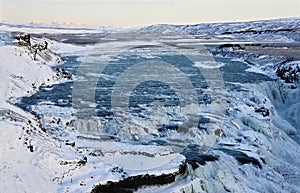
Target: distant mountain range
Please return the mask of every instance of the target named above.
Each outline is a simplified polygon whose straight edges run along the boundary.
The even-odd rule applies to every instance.
[[[52,22],[49,24],[42,23],[38,22],[31,22],[27,24],[14,24],[7,21],[3,21],[5,22],[0,22],[0,26],[5,26],[15,28],[31,28],[46,29],[50,29],[69,30],[90,30],[94,31],[95,30],[104,31],[108,30],[108,31],[117,29],[119,28],[115,28],[107,26],[99,26],[97,27],[93,26],[83,25],[71,22],[65,23]]]
[[[260,37],[264,40],[264,36],[281,36],[281,38],[286,38],[286,40],[295,41],[300,41],[300,17],[295,18],[287,18],[281,19],[265,20],[246,22],[237,22],[215,23],[207,23],[191,25],[177,25],[163,24],[153,25],[139,29],[138,31],[141,33],[154,33],[167,34],[175,30],[177,34],[186,33],[200,39],[205,38],[212,37],[222,39],[226,39],[230,40],[233,36],[235,40],[236,39],[248,39],[247,35],[252,36]]]
[[[249,41],[254,42],[300,42],[300,17],[296,17],[292,18],[289,18],[243,22],[210,23],[206,23],[190,25],[157,24],[141,28],[124,29],[120,28],[115,28],[107,26],[91,27],[92,26],[79,25],[76,23],[65,23],[61,24],[53,21],[51,24],[45,24],[37,22],[32,22],[28,24],[12,24],[8,22],[0,22],[0,31],[12,31],[30,33],[52,33],[67,34],[98,33],[120,31],[125,31],[140,36],[156,37],[155,35],[160,34],[172,36],[181,36],[181,39],[185,35],[198,39],[208,41],[231,41],[236,40],[245,42]]]
[[[246,22],[229,22],[207,23],[202,23],[190,25],[182,25],[164,24],[160,24],[152,25],[145,27],[139,29],[142,31],[164,31],[169,30],[174,28],[178,28],[187,31],[195,31],[195,30],[199,31],[206,30],[210,29],[210,31],[214,31],[219,30],[220,33],[228,31],[236,31],[242,33],[242,32],[257,29],[265,30],[268,29],[274,30],[274,25],[276,28],[276,30],[293,29],[300,29],[300,17],[295,17],[291,18],[287,18],[267,20],[262,20]],[[111,29],[109,30],[116,29],[121,29],[109,26],[91,26],[83,24],[79,24],[75,22],[71,22],[61,23],[53,21],[50,24],[42,23],[38,21],[31,22],[27,24],[13,24],[7,21],[0,21],[0,26],[5,25],[13,27],[29,27],[33,28],[68,29],[76,29],[93,30],[98,29],[102,30]],[[243,26],[246,28],[241,28],[241,24],[247,24],[247,26]],[[219,28],[217,29],[212,29],[214,28]]]

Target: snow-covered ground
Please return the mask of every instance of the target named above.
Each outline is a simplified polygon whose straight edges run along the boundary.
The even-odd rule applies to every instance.
[[[149,175],[173,174],[178,172],[185,162],[185,157],[167,148],[159,148],[155,146],[148,146],[148,147],[116,143],[111,141],[105,142],[97,142],[95,146],[99,147],[103,156],[94,157],[89,155],[90,150],[84,148],[89,147],[86,141],[76,140],[76,148],[72,147],[72,142],[58,140],[52,135],[47,134],[42,127],[39,120],[31,114],[20,109],[9,102],[19,97],[32,94],[37,91],[41,85],[50,85],[62,81],[50,67],[62,61],[60,57],[53,52],[64,54],[76,54],[80,53],[81,57],[91,47],[83,47],[67,45],[46,39],[34,39],[33,42],[44,42],[45,40],[49,42],[49,48],[38,53],[36,60],[33,60],[33,53],[27,47],[7,46],[0,47],[1,73],[2,80],[0,86],[1,91],[0,102],[1,121],[0,122],[0,133],[1,148],[0,152],[1,186],[1,190],[5,192],[28,192],[32,193],[45,192],[85,192],[91,190],[93,186],[100,184],[104,184],[108,181],[118,181],[130,177],[145,174],[145,169]],[[120,167],[122,171],[118,169],[113,168]]]
[[[294,18],[289,18],[273,20],[258,21],[248,22],[242,23],[244,22],[210,23],[205,24],[185,25],[174,25],[162,24],[149,26],[138,30],[139,33],[144,34],[154,33],[159,34],[169,34],[178,35],[181,33],[187,33],[200,40],[203,42],[231,42],[235,41],[244,42],[290,42],[299,41],[299,24],[300,18],[296,17]]]
[[[60,107],[45,99],[37,105],[31,107],[33,112],[43,113],[41,118],[19,108],[12,103],[22,96],[29,96],[39,91],[40,85],[51,90],[51,85],[69,81],[50,68],[64,62],[60,56],[78,56],[80,61],[90,62],[111,59],[115,52],[130,48],[129,54],[139,53],[141,58],[151,59],[157,58],[156,51],[165,53],[165,49],[154,47],[162,43],[138,39],[127,41],[111,38],[112,42],[102,43],[98,47],[67,44],[44,38],[33,38],[33,43],[48,42],[48,49],[37,52],[36,60],[33,60],[33,51],[27,47],[5,45],[0,47],[0,73],[1,77],[0,90],[0,170],[1,192],[88,192],[92,190],[101,192],[105,185],[123,182],[123,188],[134,180],[142,185],[160,176],[166,177],[149,186],[134,185],[131,189],[138,187],[137,192],[300,192],[299,97],[299,82],[287,83],[279,78],[275,69],[283,62],[281,58],[265,55],[247,55],[225,62],[200,61],[194,56],[190,57],[194,67],[200,68],[204,72],[220,72],[232,62],[248,62],[249,68],[245,72],[263,74],[275,79],[271,81],[245,82],[225,79],[226,93],[219,91],[223,84],[217,84],[216,91],[204,90],[206,92],[215,92],[211,102],[216,106],[201,103],[202,116],[210,119],[210,127],[215,128],[211,131],[201,131],[197,128],[188,128],[188,132],[169,131],[164,134],[174,137],[167,145],[143,144],[137,142],[160,135],[153,125],[143,125],[144,121],[128,120],[124,126],[134,133],[135,138],[123,141],[121,135],[126,138],[125,132],[114,135],[83,135],[70,124],[73,118],[74,109],[70,107]],[[173,26],[165,25],[154,26],[131,32],[135,34],[162,31],[165,43],[172,43],[174,50],[180,49],[180,53],[193,55],[195,44],[205,33],[209,33],[204,39],[214,41],[224,40],[229,41],[271,41],[294,42],[299,32],[299,18],[263,22],[267,24],[261,26],[262,22],[215,24],[205,24],[190,26],[176,26],[177,30],[182,32],[177,39],[167,34],[174,33]],[[291,77],[291,71],[299,67],[299,61],[289,61],[280,66],[282,70],[282,77]],[[6,32],[15,31],[33,32],[31,28],[27,29],[6,25],[1,30]],[[169,117],[162,114],[169,109],[157,108],[158,114],[155,118],[159,121],[164,121]],[[82,127],[96,127],[103,130],[103,123],[82,122]],[[174,147],[182,141],[194,142],[182,148]],[[69,33],[64,30],[52,29],[47,33]],[[98,76],[96,72],[90,72],[89,77]],[[227,105],[220,107],[220,101],[226,101]],[[197,41],[186,33],[196,35]],[[255,31],[263,31],[261,35],[255,35]],[[89,33],[79,30],[75,33]],[[39,33],[40,29],[35,29],[34,33]],[[112,58],[116,61],[121,58]],[[143,44],[149,47],[143,48]],[[187,51],[184,46],[188,46]],[[182,109],[178,114],[186,109]]]
[[[54,82],[55,78],[53,73],[49,66],[32,61],[30,54],[26,53],[28,50],[11,46],[0,47],[1,69],[0,73],[2,78],[0,102],[1,110],[1,151],[1,179],[2,191],[7,192],[15,191],[18,192],[41,192],[39,191],[50,192],[55,191],[56,185],[51,181],[56,176],[55,172],[60,173],[61,169],[59,165],[56,169],[51,168],[57,160],[55,148],[59,153],[58,144],[43,132],[42,132],[38,122],[31,114],[23,111],[8,102],[11,97],[19,97],[33,92],[42,84],[50,84]],[[58,58],[53,55],[51,55],[53,62]],[[33,136],[38,136],[34,141]]]

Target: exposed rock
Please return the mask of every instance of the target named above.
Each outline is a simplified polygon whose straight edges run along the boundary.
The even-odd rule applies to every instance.
[[[26,147],[28,148],[30,152],[33,152],[33,147],[34,146],[30,145]]]
[[[268,109],[264,107],[260,107],[260,108],[255,109],[255,112],[257,112],[263,115],[264,117],[269,116],[270,112],[269,109]]]
[[[55,72],[56,70],[56,75],[60,78],[70,80],[72,80],[72,74],[64,70],[66,69],[62,68],[56,68]]]
[[[233,156],[239,163],[243,165],[243,164],[247,164],[252,163],[254,165],[260,167],[258,168],[262,168],[262,167],[259,161],[256,159],[252,157],[250,157],[246,154],[240,151],[230,149],[222,148],[218,148],[217,150],[221,151],[228,155]]]
[[[74,141],[70,141],[68,140],[64,143],[67,145],[74,147],[75,146],[75,142]]]
[[[79,161],[78,160],[78,165],[83,166],[87,163],[87,157],[84,157],[84,158]]]
[[[294,83],[298,81],[299,80],[298,77],[300,73],[300,69],[299,66],[295,66],[294,68],[291,66],[282,64],[278,68],[277,66],[276,74],[283,80],[287,83]]]
[[[217,161],[219,157],[218,155],[207,154],[201,153],[200,148],[200,146],[195,144],[191,144],[181,153],[186,157],[187,163],[188,163],[195,169],[199,167],[199,165],[204,165],[208,162],[215,161]]]
[[[28,34],[20,34],[16,36],[15,39],[17,40],[16,45],[19,46],[31,46],[31,42],[30,35]]]
[[[99,184],[90,192],[93,193],[107,193],[111,192],[118,193],[131,193],[135,191],[140,187],[144,186],[159,185],[169,184],[170,183],[175,182],[177,176],[181,175],[185,172],[186,166],[185,164],[182,164],[177,172],[169,174],[165,174],[158,176],[146,174],[145,175],[131,176],[122,180],[118,182],[112,182],[110,181],[104,185]],[[115,172],[120,171],[118,167]]]
[[[225,51],[239,51],[245,49],[243,48],[242,47],[242,46],[238,44],[222,44],[224,45],[220,45],[219,48],[220,50]]]

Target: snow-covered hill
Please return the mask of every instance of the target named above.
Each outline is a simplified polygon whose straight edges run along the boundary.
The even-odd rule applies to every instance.
[[[176,31],[176,33],[180,32],[189,34],[198,39],[205,40],[226,41],[265,42],[287,42],[300,41],[300,18],[287,18],[285,19],[267,20],[248,22],[238,22],[216,23],[199,24],[191,25],[174,25],[164,24],[154,25],[140,29],[138,32],[143,33],[148,33],[167,34]]]

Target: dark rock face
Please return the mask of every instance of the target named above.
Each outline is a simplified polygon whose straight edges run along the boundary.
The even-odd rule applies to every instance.
[[[37,43],[33,45],[32,46],[33,49],[37,51],[41,51],[40,52],[47,49],[48,45],[47,41],[43,42],[45,43]]]
[[[78,161],[78,165],[83,166],[87,163],[87,157],[86,157],[82,158],[82,159]]]
[[[259,161],[252,157],[250,157],[244,153],[239,151],[230,149],[222,148],[218,148],[217,150],[221,151],[228,155],[233,156],[239,163],[243,165],[244,164],[248,164],[252,163],[254,165],[260,167],[258,168],[262,168],[262,167]]]
[[[160,185],[168,184],[174,182],[175,182],[176,176],[184,174],[186,168],[186,164],[184,163],[183,163],[177,172],[170,174],[165,174],[158,176],[146,174],[144,175],[132,176],[125,178],[125,179],[118,182],[108,182],[108,183],[104,185],[98,184],[100,185],[95,186],[95,188],[91,190],[91,193],[131,193],[137,190],[138,188],[143,186]],[[116,169],[115,168],[113,172],[123,172],[123,170]]]
[[[19,35],[15,36],[15,38],[17,41],[16,45],[19,46],[31,46],[31,44],[30,35],[28,34],[17,34]]]
[[[65,143],[65,144],[70,146],[75,147],[75,143],[76,142],[67,140]]]
[[[231,34],[246,34],[250,33],[255,34],[274,33],[288,33],[297,32],[299,31],[295,29],[291,29],[285,28],[287,29],[270,29],[262,30],[254,29],[250,29],[235,31],[231,31],[223,32],[222,34],[226,35]]]
[[[195,144],[190,144],[182,153],[186,158],[187,163],[188,163],[193,167],[191,168],[195,169],[199,167],[199,165],[204,165],[208,162],[213,161],[217,161],[219,157],[218,155],[202,154],[201,155],[200,146]]]
[[[50,53],[54,54],[55,55],[51,50],[47,50],[49,51],[47,52],[44,51],[48,49],[48,43],[47,41],[34,43],[34,40],[32,43],[31,35],[29,34],[17,34],[13,36],[16,41],[13,43],[17,46],[21,47],[25,47],[28,49],[29,53],[28,55],[32,55],[32,59],[35,60],[37,60],[37,56],[41,57],[42,58],[46,61],[51,60],[52,57]],[[56,62],[60,62],[60,58],[58,58]],[[43,62],[44,64],[46,63],[44,62]],[[14,34],[13,32],[12,34]]]
[[[277,76],[278,76],[287,83],[294,83],[298,81],[299,80],[298,78],[298,74],[300,74],[300,69],[297,65],[295,68],[293,68],[290,66],[281,65],[277,68],[276,72]]]
[[[255,109],[255,112],[257,112],[261,114],[265,117],[270,115],[270,113],[269,109],[265,108],[266,107],[263,107]]]
[[[243,50],[242,46],[238,44],[224,44],[222,45],[221,46],[220,44],[219,49],[223,50],[224,49],[229,48],[233,51],[236,51]]]
[[[55,69],[56,73],[56,74],[59,78],[63,79],[72,80],[72,74],[64,70],[66,69],[63,68],[57,68]]]

